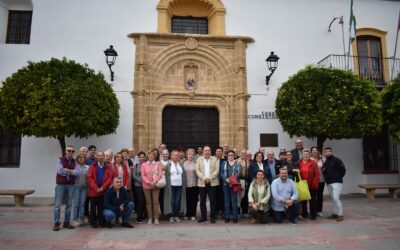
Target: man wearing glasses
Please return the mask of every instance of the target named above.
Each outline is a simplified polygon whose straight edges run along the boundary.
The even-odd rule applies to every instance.
[[[60,227],[60,221],[61,205],[64,195],[67,195],[65,213],[63,227],[69,229],[75,228],[70,224],[70,220],[72,203],[73,190],[73,186],[75,182],[75,178],[79,173],[79,169],[75,166],[77,166],[76,162],[73,158],[74,151],[74,147],[70,145],[66,147],[65,156],[60,157],[57,162],[57,168],[56,183],[55,194],[54,217],[54,222],[53,231],[59,231]]]

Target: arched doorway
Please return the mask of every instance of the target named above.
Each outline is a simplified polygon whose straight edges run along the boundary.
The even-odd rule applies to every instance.
[[[162,142],[166,144],[169,149],[175,149],[181,147],[185,149],[190,148],[195,148],[199,146],[209,145],[214,150],[219,144],[219,114],[216,108],[181,107],[172,106],[166,106],[162,113]]]

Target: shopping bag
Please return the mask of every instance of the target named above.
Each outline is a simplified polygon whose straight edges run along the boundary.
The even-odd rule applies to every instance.
[[[300,175],[298,172],[298,180],[293,183],[295,184],[298,194],[298,201],[307,201],[311,199],[311,198],[307,182],[306,180],[302,180]]]

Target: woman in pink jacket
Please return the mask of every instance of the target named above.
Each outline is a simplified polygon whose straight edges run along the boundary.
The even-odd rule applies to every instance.
[[[145,197],[148,220],[148,224],[152,224],[152,220],[154,217],[154,224],[159,224],[159,190],[156,186],[156,184],[161,178],[163,173],[161,168],[161,164],[155,161],[155,155],[153,151],[149,151],[147,154],[147,162],[143,163],[141,168],[141,172],[143,189]]]

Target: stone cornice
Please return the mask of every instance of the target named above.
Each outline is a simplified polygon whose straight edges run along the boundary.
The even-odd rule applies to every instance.
[[[177,33],[131,33],[127,35],[129,38],[138,39],[143,35],[149,38],[153,38],[158,39],[156,38],[169,39],[184,39],[192,37],[197,39],[201,41],[202,40],[227,41],[229,41],[233,42],[238,40],[242,40],[243,42],[250,43],[254,42],[254,39],[250,37],[244,36],[233,36],[207,35],[195,34],[183,33],[185,34]]]

